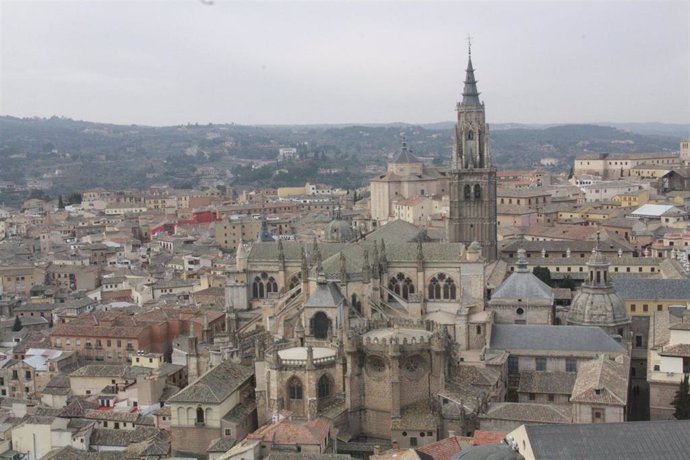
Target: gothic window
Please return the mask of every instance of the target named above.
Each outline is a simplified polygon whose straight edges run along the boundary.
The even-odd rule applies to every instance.
[[[471,196],[471,186],[469,185],[465,185],[464,188],[464,198],[465,200],[469,200]]]
[[[351,297],[351,305],[358,313],[362,313],[361,308],[362,307],[361,302],[358,298],[356,294],[353,293]]]
[[[199,424],[203,424],[204,422],[204,412],[202,408],[200,407],[199,406],[196,410],[196,423]]]
[[[330,320],[326,314],[322,312],[318,312],[311,318],[311,329],[313,334],[315,338],[322,339],[327,338],[330,325]]]
[[[457,297],[457,288],[453,279],[443,273],[439,273],[430,280],[428,287],[428,300],[455,300]]]
[[[297,377],[293,377],[288,384],[288,393],[289,399],[294,400],[301,400],[303,397],[303,389],[301,381]]]
[[[415,288],[413,283],[411,279],[407,277],[402,273],[398,273],[395,277],[391,278],[389,284],[388,289],[394,292],[397,296],[401,297],[406,300],[409,300],[409,295],[415,293]],[[392,301],[393,300],[393,296],[389,295],[387,300]]]
[[[476,199],[480,199],[481,197],[481,188],[479,184],[475,184],[474,189],[474,198]]]
[[[367,372],[371,375],[379,375],[383,373],[386,369],[386,363],[382,357],[376,356],[369,356],[367,359],[366,366]]]
[[[474,132],[471,130],[467,132],[467,140],[471,140],[470,141],[474,139]]]
[[[261,298],[265,298],[265,294],[264,285],[260,277],[256,276],[252,285],[252,292],[253,298],[259,299]]]
[[[331,393],[331,384],[330,380],[325,373],[318,381],[318,399],[329,397]]]
[[[290,278],[289,285],[289,290],[291,290],[295,288],[301,284],[301,272],[298,272],[298,273],[294,275]]]
[[[278,286],[276,281],[274,277],[269,277],[267,273],[263,272],[260,276],[255,277],[252,286],[252,292],[253,298],[260,299],[266,298],[270,293],[278,293]]]

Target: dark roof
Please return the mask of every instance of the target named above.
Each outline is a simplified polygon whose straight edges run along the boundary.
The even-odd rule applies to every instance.
[[[610,459],[690,459],[690,420],[674,420],[672,421],[653,421],[595,424],[545,425],[526,425],[527,434],[535,457],[541,459]]]
[[[634,278],[618,278],[613,281],[614,287],[619,295],[624,299],[647,299],[670,300],[681,300],[690,298],[690,279],[668,279]]]
[[[600,328],[595,326],[565,326],[494,324],[492,328],[490,343],[490,348],[505,350],[553,350],[595,352],[617,352],[621,353],[625,351],[622,346]]]

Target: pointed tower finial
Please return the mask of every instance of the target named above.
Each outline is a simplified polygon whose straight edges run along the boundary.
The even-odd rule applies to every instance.
[[[472,38],[470,34],[468,33],[467,39],[466,39],[468,43],[468,54],[471,58],[471,38]]]

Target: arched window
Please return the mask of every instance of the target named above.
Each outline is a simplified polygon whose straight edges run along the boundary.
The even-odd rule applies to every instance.
[[[266,292],[269,293],[277,293],[278,291],[278,286],[276,280],[272,277],[270,277],[266,283]]]
[[[265,297],[264,292],[264,284],[258,276],[257,276],[252,284],[252,297],[256,299],[262,299]]]
[[[465,200],[469,200],[471,196],[471,186],[469,185],[465,185],[464,188],[464,198]]]
[[[291,290],[295,288],[301,284],[301,272],[298,272],[290,278],[289,285],[289,290]]]
[[[328,332],[330,325],[331,321],[325,313],[321,312],[317,312],[311,319],[310,322],[311,330],[315,338],[322,339],[326,339],[328,336]]]
[[[260,276],[256,276],[252,284],[252,292],[253,298],[258,299],[262,299],[267,297],[271,293],[278,293],[278,286],[276,281],[274,277],[269,277],[267,273],[263,272]]]
[[[480,199],[481,197],[481,188],[479,184],[475,184],[474,189],[474,198],[476,199]]]
[[[429,300],[455,300],[457,297],[457,288],[454,280],[443,273],[439,273],[431,279],[428,285],[428,296]]]
[[[474,138],[474,132],[471,130],[470,129],[467,133],[467,140],[473,140]]]
[[[318,380],[318,399],[329,397],[331,393],[331,383],[329,377],[325,374]]]
[[[288,395],[289,399],[294,400],[301,400],[303,397],[303,389],[301,381],[297,377],[293,377],[288,384]]]
[[[196,412],[196,423],[199,424],[203,424],[204,422],[204,412],[202,408],[201,407],[197,407]]]
[[[409,295],[415,293],[415,288],[413,283],[411,279],[407,277],[402,273],[398,273],[395,277],[391,278],[389,284],[388,289],[394,292],[397,296],[401,297],[406,300],[409,300]],[[393,301],[393,297],[389,295],[389,301]]]
[[[361,302],[358,298],[356,294],[353,293],[351,297],[351,305],[358,313],[362,313],[361,306],[362,308]]]

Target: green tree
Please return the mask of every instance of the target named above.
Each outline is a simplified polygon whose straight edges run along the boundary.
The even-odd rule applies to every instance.
[[[545,283],[550,285],[551,281],[551,275],[550,270],[546,267],[536,266],[533,270],[533,274],[538,278]]]
[[[15,316],[15,320],[12,329],[12,331],[16,332],[21,330],[23,327],[21,321],[18,316]]]
[[[65,207],[62,197],[62,195],[59,195],[58,202],[58,209],[64,209]]]
[[[82,194],[81,194],[77,192],[71,192],[67,197],[67,202],[70,204],[81,204],[83,199]]]
[[[672,403],[675,409],[674,417],[679,420],[686,420],[690,419],[690,388],[689,375],[685,374],[683,379],[680,383],[680,385]]]

